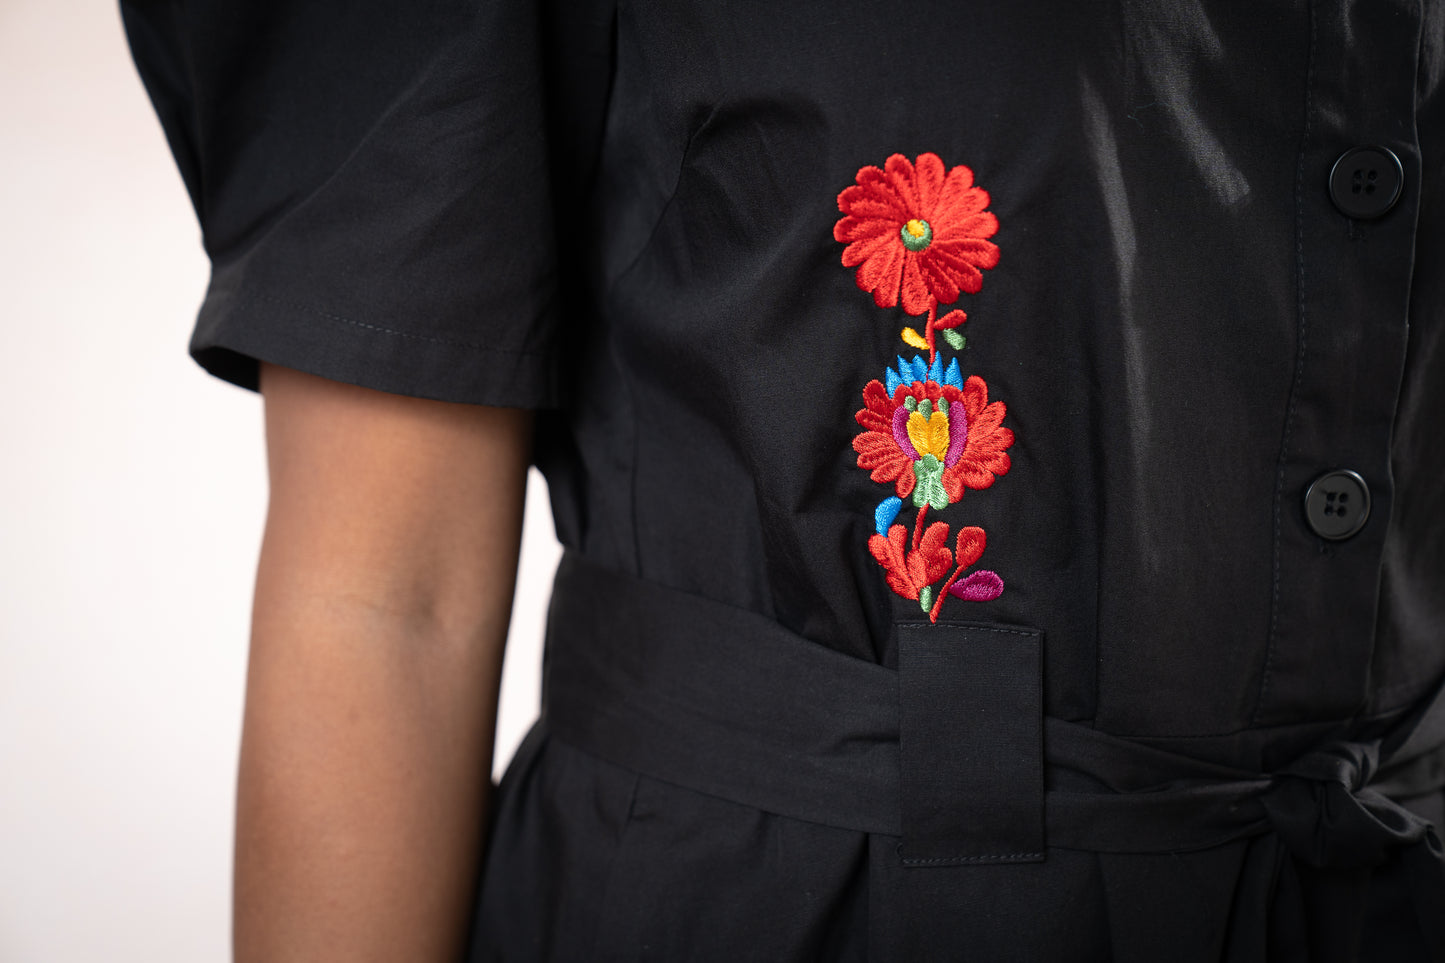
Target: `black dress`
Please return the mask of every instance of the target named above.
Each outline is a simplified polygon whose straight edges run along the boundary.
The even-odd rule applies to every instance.
[[[1445,960],[1445,795],[1445,3],[1434,0],[950,4],[693,0],[361,3],[122,0],[133,49],[197,208],[215,269],[190,349],[215,375],[254,388],[259,359],[382,390],[453,401],[539,408],[537,449],[565,554],[550,611],[543,715],[502,783],[478,904],[473,959],[842,960]]]

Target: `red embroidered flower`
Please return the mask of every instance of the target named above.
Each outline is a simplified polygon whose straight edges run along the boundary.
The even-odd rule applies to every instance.
[[[869,541],[869,552],[884,569],[886,582],[894,592],[905,598],[917,601],[935,623],[943,602],[949,595],[968,601],[990,601],[1002,595],[1003,580],[992,570],[979,570],[962,579],[963,572],[979,560],[985,550],[986,536],[983,529],[972,526],[959,529],[955,551],[951,553],[947,546],[949,527],[945,522],[931,523],[920,534],[922,511],[916,524],[911,547],[905,525],[892,525],[885,534],[873,534]],[[948,575],[936,593],[932,583]],[[957,567],[949,575],[949,570],[956,563]]]
[[[890,155],[882,169],[870,165],[859,170],[854,184],[838,195],[838,206],[845,216],[834,225],[834,239],[847,244],[842,256],[844,267],[857,267],[856,280],[860,289],[872,292],[878,307],[896,307],[901,295],[904,311],[917,316],[957,300],[961,292],[976,293],[982,287],[981,269],[992,269],[999,261],[999,248],[987,239],[998,231],[998,219],[985,209],[991,201],[987,192],[973,185],[973,172],[962,164],[947,171],[937,154],[923,153],[914,164],[901,154]]]
[[[1011,462],[1007,449],[1014,443],[1014,433],[1001,424],[1007,410],[1003,402],[989,402],[987,385],[981,377],[971,375],[960,389],[955,368],[942,384],[933,379],[898,383],[891,397],[881,382],[873,379],[863,391],[865,406],[854,415],[865,430],[853,439],[859,467],[869,471],[874,482],[893,482],[899,499],[912,495],[913,504],[940,509],[960,499],[965,490],[991,487],[996,476],[1008,474]]]
[[[925,152],[914,163],[896,153],[881,168],[866,165],[837,197],[842,217],[834,226],[834,239],[844,243],[843,266],[856,269],[855,280],[883,309],[901,305],[908,315],[927,315],[923,333],[905,326],[900,335],[906,345],[927,352],[888,370],[884,381],[869,381],[863,392],[864,407],[854,416],[864,430],[852,439],[858,463],[876,482],[891,483],[897,494],[886,497],[874,508],[874,529],[867,545],[894,593],[917,602],[935,623],[945,599],[988,602],[1003,593],[1003,579],[990,569],[964,574],[980,560],[987,540],[982,527],[961,527],[953,552],[948,548],[948,522],[926,522],[929,511],[943,509],[960,500],[966,488],[984,489],[1009,470],[1014,433],[1001,425],[1007,410],[1002,402],[989,402],[987,384],[977,376],[963,380],[957,356],[948,360],[939,351],[939,333],[949,349],[962,351],[966,341],[957,330],[967,316],[957,309],[939,317],[939,306],[981,289],[983,271],[998,264],[999,250],[989,239],[999,230],[987,193],[973,184],[973,172],[964,165],[947,170],[938,156]],[[911,525],[895,524],[908,496],[917,510]]]
[[[926,610],[933,601],[930,585],[949,573],[953,556],[946,544],[949,532],[948,523],[939,522],[928,526],[926,531],[915,537],[915,542],[910,550],[907,529],[902,525],[893,525],[886,536],[876,534],[870,537],[869,551],[884,569],[887,583],[892,590],[905,598],[923,601]]]

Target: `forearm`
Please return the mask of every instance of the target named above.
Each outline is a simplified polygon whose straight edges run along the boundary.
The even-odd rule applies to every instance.
[[[425,621],[379,612],[352,600],[315,599],[300,605],[267,602],[279,590],[262,585],[258,601],[239,780],[236,837],[235,943],[238,961],[329,960],[455,960],[469,909],[489,774],[497,679],[489,661],[476,656],[501,640],[455,638]]]
[[[524,412],[427,402],[367,391],[268,366],[264,371],[271,498],[257,579],[238,790],[234,942],[238,963],[397,960],[419,963],[456,960],[465,934],[484,820],[500,667],[515,578],[531,420]]]

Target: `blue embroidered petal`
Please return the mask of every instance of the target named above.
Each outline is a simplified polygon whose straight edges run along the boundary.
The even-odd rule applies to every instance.
[[[928,380],[928,365],[921,356],[915,356],[912,365],[913,380],[918,381],[924,381]]]
[[[943,359],[941,355],[935,355],[933,363],[929,369],[928,376],[931,381],[938,384],[942,384],[944,380],[944,372]]]
[[[950,361],[945,374],[943,383],[950,385],[962,390],[964,385],[956,357]]]
[[[902,377],[892,368],[886,368],[886,388],[889,398],[893,397],[897,389],[903,382]]]
[[[897,356],[897,372],[902,383],[911,383],[913,376],[911,363],[907,361],[901,356]]]
[[[901,499],[897,497],[889,497],[882,501],[875,510],[875,523],[878,534],[886,537],[889,529],[897,517],[903,504]]]

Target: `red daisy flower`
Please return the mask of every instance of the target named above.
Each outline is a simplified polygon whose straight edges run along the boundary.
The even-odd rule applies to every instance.
[[[992,269],[999,261],[999,248],[987,239],[998,231],[998,219],[985,209],[991,201],[987,192],[973,185],[973,172],[962,164],[947,171],[937,154],[923,153],[915,164],[899,153],[888,157],[883,170],[871,165],[860,169],[853,184],[838,195],[838,207],[845,216],[834,225],[834,239],[847,244],[842,256],[843,266],[857,267],[856,280],[860,289],[872,292],[878,307],[895,307],[902,300],[904,311],[917,316],[957,300],[961,292],[976,293],[982,287],[981,269]]]

